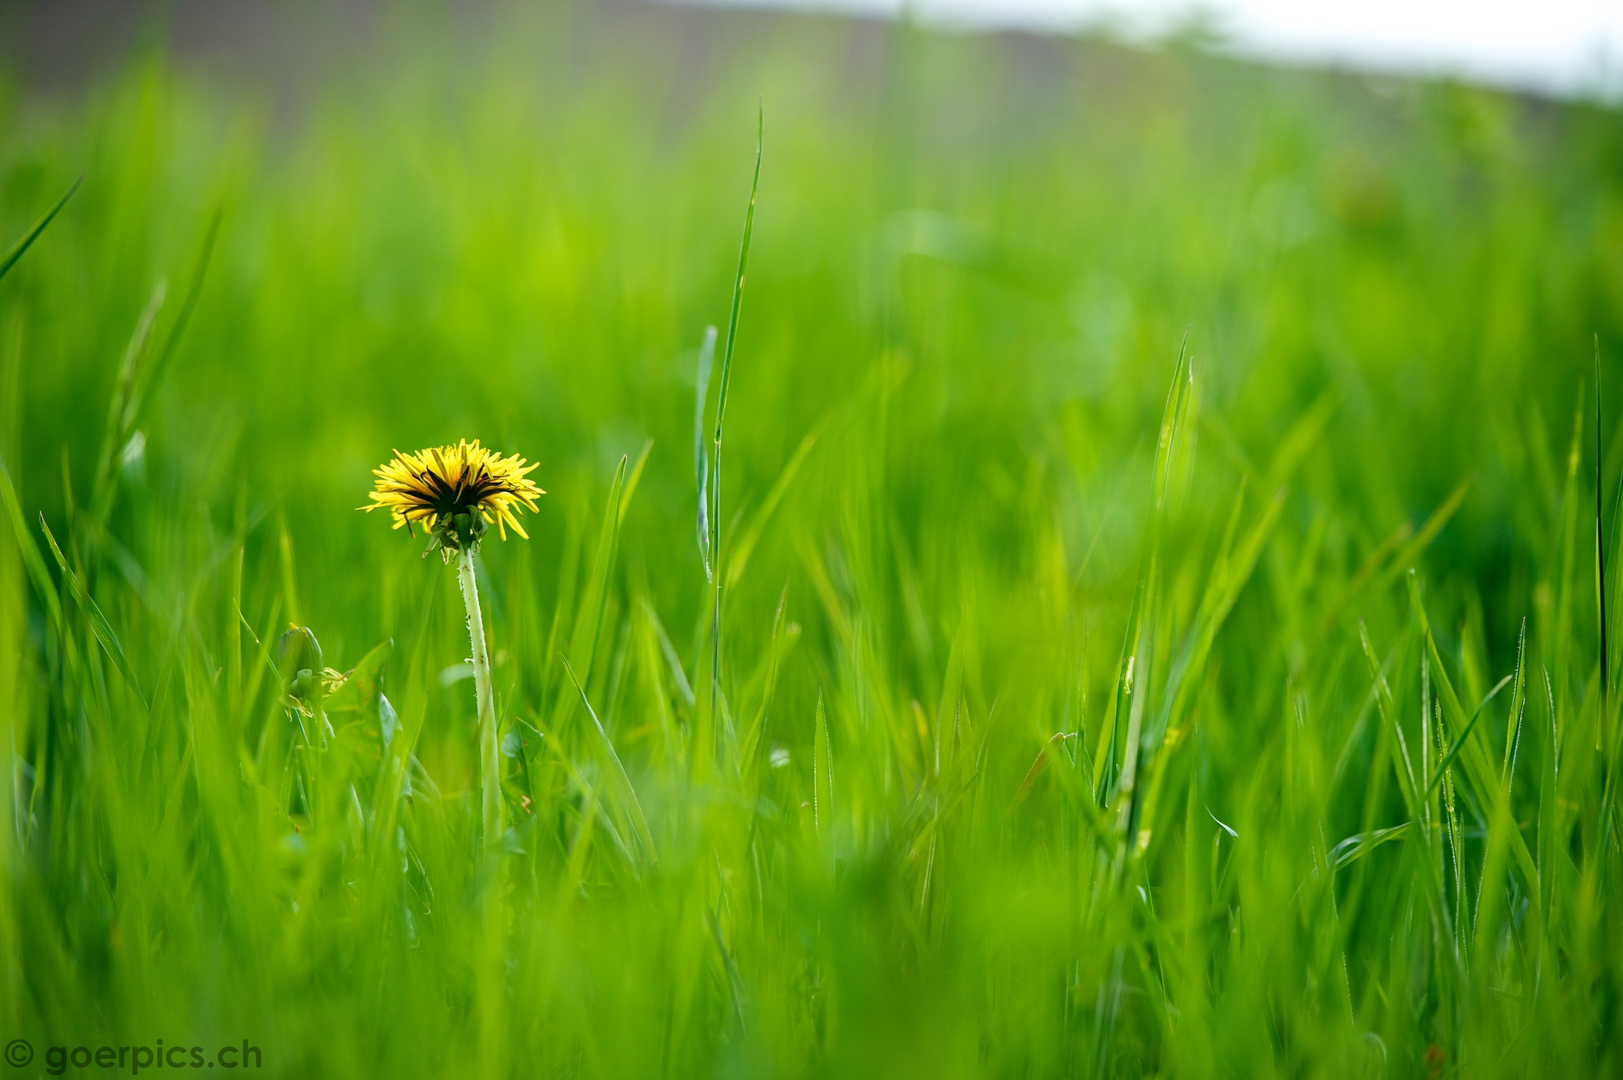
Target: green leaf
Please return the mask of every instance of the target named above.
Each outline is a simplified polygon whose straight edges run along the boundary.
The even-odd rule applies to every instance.
[[[816,728],[814,736],[814,779],[813,808],[814,826],[819,835],[823,834],[825,821],[831,822],[833,803],[833,785],[831,751],[823,696],[820,689],[817,701],[815,719]]]
[[[325,699],[323,706],[327,712],[362,711],[372,705],[380,696],[383,672],[393,647],[393,640],[389,639],[370,650],[352,670],[346,673],[341,684]]]

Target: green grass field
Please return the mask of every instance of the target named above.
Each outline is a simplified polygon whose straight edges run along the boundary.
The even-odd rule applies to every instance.
[[[0,282],[0,734],[8,748],[0,848],[0,1040],[26,1039],[3,1076],[94,1075],[214,1067],[221,1046],[258,1048],[258,1074],[291,1077],[1618,1076],[1623,1070],[1623,814],[1619,814],[1623,427],[1623,112],[1458,86],[1248,66],[1192,51],[630,7],[498,17],[477,35],[432,16],[385,21],[374,48],[283,92],[152,49],[74,89],[0,82],[0,247],[26,235],[82,173],[79,189]],[[530,539],[486,540],[477,565],[493,672],[505,834],[485,836],[470,644],[455,572],[360,504],[389,453],[465,439],[541,462]],[[695,383],[706,326],[727,326],[761,109],[765,146],[726,408],[712,605],[696,520]],[[310,628],[344,688],[289,708],[289,625]],[[1596,489],[1601,487],[1611,658],[1602,660]],[[722,378],[719,345],[703,420],[708,447]]]

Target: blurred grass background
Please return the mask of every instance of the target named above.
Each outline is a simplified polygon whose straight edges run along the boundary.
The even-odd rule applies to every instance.
[[[0,446],[17,508],[0,537],[0,718],[9,742],[0,1026],[38,1046],[256,1041],[276,1075],[1614,1075],[1623,1065],[1615,693],[1603,693],[1596,615],[1594,348],[1609,390],[1623,338],[1623,119],[1616,110],[1447,84],[1243,65],[1173,42],[1149,52],[1101,41],[952,35],[896,24],[634,6],[413,8],[326,33],[308,8],[277,13],[283,60],[186,47],[186,19],[148,22],[132,55],[55,84],[16,55],[0,89],[0,230],[9,245],[83,173],[83,185],[0,286]],[[388,452],[467,438],[541,462],[542,511],[481,557],[512,829],[499,856],[479,858],[473,691],[453,574],[358,507]],[[725,321],[761,105],[766,155],[726,420],[722,696],[713,709],[690,445],[697,351],[705,326]],[[283,701],[275,638],[292,621],[363,688],[311,747]],[[1610,389],[1599,417],[1609,486],[1623,470],[1622,418]],[[616,466],[647,451],[633,491],[611,502]],[[120,364],[147,309],[152,329],[120,389]],[[581,676],[606,742],[562,670],[561,653]]]

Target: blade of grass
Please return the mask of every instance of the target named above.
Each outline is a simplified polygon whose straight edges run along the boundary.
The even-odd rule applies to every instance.
[[[1511,720],[1507,727],[1505,754],[1501,770],[1502,780],[1506,787],[1507,796],[1513,784],[1516,761],[1521,739],[1521,735],[1527,700],[1526,673],[1526,647],[1527,619],[1525,615],[1522,620],[1518,639],[1517,652],[1516,682],[1511,703]]]
[[[90,621],[93,634],[145,709],[147,702],[131,669],[121,644],[101,610],[70,567],[42,514],[39,518],[41,528],[72,596]]]
[[[707,582],[713,577],[709,506],[709,481],[710,465],[705,438],[706,428],[704,415],[717,337],[716,327],[712,325],[706,327],[697,362],[694,431],[694,460],[698,498],[697,519],[698,540]]]
[[[167,295],[167,286],[161,280],[154,288],[127,345],[118,369],[114,392],[110,401],[101,450],[93,480],[91,502],[93,507],[101,507],[116,462],[122,450],[123,423],[130,396],[134,391],[135,380],[151,341],[151,330]],[[93,518],[100,521],[100,514]]]
[[[1470,720],[1460,704],[1436,646],[1415,577],[1412,573],[1409,579],[1411,606],[1420,623],[1425,658],[1429,659],[1440,707],[1468,729]],[[1491,766],[1479,741],[1461,738],[1455,740],[1464,774],[1479,805],[1490,806],[1495,786]],[[1536,892],[1539,880],[1538,870],[1518,830],[1510,834],[1511,851],[1530,891]]]
[[[1599,720],[1603,761],[1609,768],[1611,741],[1609,657],[1606,600],[1603,499],[1604,487],[1602,472],[1604,460],[1602,423],[1602,394],[1599,341],[1597,333],[1594,340],[1594,359],[1596,386],[1595,530],[1596,544],[1596,590],[1598,610],[1599,655],[1601,713]]]
[[[9,472],[3,459],[0,459],[0,500],[4,503],[23,562],[43,601],[50,624],[60,633],[63,628],[63,615],[56,586],[49,574],[40,551],[25,523],[25,519]]]
[[[589,585],[582,599],[571,638],[569,651],[580,664],[582,672],[590,679],[596,646],[600,636],[608,598],[609,586],[620,531],[622,496],[628,461],[627,456],[622,456],[616,468],[605,507]]]
[[[754,769],[758,764],[761,749],[765,746],[768,711],[777,683],[781,647],[780,640],[783,630],[789,582],[785,580],[776,611],[768,647],[767,669],[760,702],[741,747],[742,763],[746,769]]]
[[[626,810],[637,836],[645,846],[651,862],[658,862],[658,854],[639,799],[623,764],[587,695],[585,690],[566,657],[560,654],[560,659],[571,682],[574,686],[599,736],[602,749],[617,778],[626,802]]]
[[[154,354],[151,364],[138,373],[120,423],[120,435],[125,438],[138,426],[151,392],[158,386],[183,337],[198,302],[207,271],[212,259],[224,211],[217,207],[211,216],[189,279],[184,299],[160,349]]]
[[[722,580],[719,573],[721,558],[721,486],[724,422],[742,293],[745,281],[764,146],[764,108],[758,107],[757,151],[749,201],[747,208],[732,296],[718,389],[711,468],[710,553],[714,571],[711,640],[711,686],[710,703],[712,731],[721,709],[721,672],[722,638],[721,630]]]
[[[1509,683],[1516,677],[1514,673],[1505,676],[1493,687],[1471,715],[1465,726],[1453,743],[1452,747],[1439,763],[1436,770],[1427,787],[1427,793],[1440,782],[1446,769],[1450,766],[1464,744],[1466,738],[1474,728],[1486,705]]]
[[[724,418],[730,384],[731,365],[736,342],[736,334],[751,242],[755,209],[760,177],[764,139],[764,109],[758,109],[757,152],[750,196],[746,215],[735,277],[719,382],[714,435],[714,442],[718,450],[722,442]],[[719,522],[712,521],[713,528]]]
[[[11,249],[0,261],[0,279],[3,279],[44,231],[78,189],[83,180],[82,173],[69,187],[56,203],[36,224],[32,229],[15,243]]]
[[[728,567],[727,583],[729,587],[735,586],[741,577],[768,521],[781,502],[826,424],[826,420],[817,424],[803,438],[766,497],[732,549]]]
[[[813,774],[813,816],[814,828],[818,835],[823,835],[826,821],[832,827],[833,786],[831,752],[823,694],[819,689],[815,715]]]

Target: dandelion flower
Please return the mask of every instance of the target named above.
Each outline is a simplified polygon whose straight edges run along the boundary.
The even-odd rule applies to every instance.
[[[438,549],[447,565],[455,558],[467,615],[479,729],[482,843],[488,849],[503,835],[505,813],[502,799],[498,723],[473,558],[490,524],[494,524],[505,541],[508,526],[522,537],[528,538],[517,517],[517,509],[537,510],[536,499],[545,493],[526,476],[537,467],[516,455],[505,456],[463,439],[456,445],[425,449],[414,454],[395,451],[392,459],[374,471],[377,479],[365,512],[387,507],[395,529],[420,525],[433,536],[424,556]]]
[[[481,446],[478,439],[410,453],[395,451],[393,459],[373,471],[377,479],[365,511],[388,508],[395,529],[420,525],[433,536],[425,556],[438,548],[447,563],[455,552],[476,551],[489,526],[494,524],[504,541],[509,525],[520,537],[529,538],[516,516],[519,509],[537,510],[536,498],[545,493],[526,476],[538,466],[517,455],[504,456]]]

